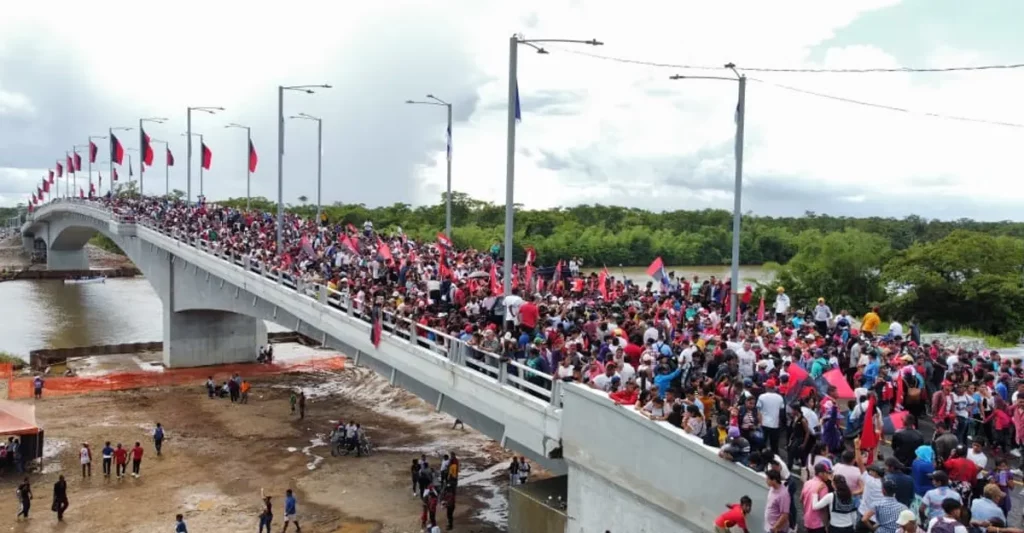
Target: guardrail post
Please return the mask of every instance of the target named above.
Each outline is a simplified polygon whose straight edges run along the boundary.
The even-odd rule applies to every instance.
[[[497,378],[499,383],[503,385],[507,384],[507,364],[500,359],[498,361],[498,374]]]
[[[250,271],[250,259],[248,255],[243,255],[242,258],[243,267],[247,272]]]
[[[328,290],[326,285],[320,285],[319,288],[319,295],[318,293],[320,303],[326,305],[328,298]]]
[[[553,376],[552,382],[551,393],[551,398],[550,398],[552,406],[556,408],[562,408],[562,390],[563,382],[555,377]]]

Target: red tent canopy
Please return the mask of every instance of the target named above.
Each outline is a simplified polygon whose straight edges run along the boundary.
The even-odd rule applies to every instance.
[[[0,435],[34,435],[39,433],[40,429],[36,423],[35,410],[35,405],[21,403],[7,400],[0,400]]]

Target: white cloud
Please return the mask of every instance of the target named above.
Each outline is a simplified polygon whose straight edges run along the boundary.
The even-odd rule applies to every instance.
[[[865,42],[822,50],[817,48],[863,14],[897,4],[896,0],[852,2],[702,2],[649,1],[628,6],[596,0],[453,0],[445,3],[405,0],[380,5],[311,0],[291,2],[286,10],[251,4],[189,0],[141,9],[135,0],[107,0],[100,5],[69,2],[19,3],[0,20],[0,61],[17,51],[12,35],[31,38],[40,73],[70,96],[90,90],[117,104],[74,134],[101,133],[110,125],[152,115],[170,116],[173,123],[149,131],[156,138],[174,138],[184,127],[185,105],[220,105],[229,110],[220,117],[196,117],[194,127],[205,132],[217,155],[206,184],[210,197],[244,192],[244,145],[239,132],[220,128],[230,120],[252,125],[261,165],[253,180],[255,194],[275,195],[275,84],[328,82],[336,89],[315,96],[289,95],[285,113],[304,111],[325,117],[325,194],[327,201],[436,202],[445,180],[443,113],[400,106],[400,101],[432,92],[455,103],[453,188],[494,202],[504,202],[508,37],[517,31],[529,38],[603,39],[599,48],[551,45],[549,56],[518,49],[523,122],[517,126],[516,200],[533,208],[595,202],[653,208],[732,207],[734,82],[668,81],[669,74],[708,74],[628,65],[582,57],[569,50],[684,64],[850,68],[901,65],[885,42]],[[748,83],[744,211],[794,214],[806,210],[889,214],[916,211],[926,216],[1004,216],[1024,194],[1016,185],[1022,130],[940,120],[830,101],[752,81]],[[1024,107],[1011,105],[1024,88],[1024,73],[986,72],[963,74],[796,75],[748,73],[753,78],[861,100],[929,111],[1024,123]],[[315,128],[288,125],[285,197],[314,196]],[[937,47],[926,61],[930,65],[987,61],[978,51]],[[61,154],[74,139],[51,139],[26,125],[20,135]],[[42,68],[72,53],[85,75],[74,77]],[[42,123],[60,123],[33,93],[29,93]],[[94,32],[62,32],[68,19]],[[0,71],[0,84],[16,95],[20,89]],[[172,171],[172,186],[182,188],[180,166]],[[182,163],[183,147],[172,147]],[[57,3],[63,16],[51,17]]]

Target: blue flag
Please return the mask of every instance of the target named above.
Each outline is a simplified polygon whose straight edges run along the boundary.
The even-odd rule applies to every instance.
[[[515,118],[516,122],[521,122],[521,111],[520,100],[519,96],[518,83],[516,83],[515,104]]]

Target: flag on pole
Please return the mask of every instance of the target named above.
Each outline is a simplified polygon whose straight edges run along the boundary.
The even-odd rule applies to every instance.
[[[82,158],[80,156],[76,151],[73,156],[74,166],[75,171],[81,171],[82,162]]]
[[[43,184],[43,192],[48,193],[49,193],[50,187],[50,183],[46,181],[44,181]]]
[[[248,159],[249,171],[250,173],[255,172],[257,167],[258,161],[258,156],[251,139],[248,144]]]
[[[531,265],[535,262],[537,254],[535,248],[531,246],[525,246],[525,253],[526,255],[524,263],[527,265]]]
[[[142,154],[142,163],[146,166],[152,166],[154,158],[154,152],[151,145],[151,140],[144,130],[141,131],[143,153]],[[140,165],[140,171],[143,169]]]
[[[212,151],[202,142],[201,147],[202,160],[201,160],[203,169],[209,170],[211,166],[212,162]]]
[[[49,170],[49,182],[52,184],[54,181],[54,172],[53,170]]]
[[[172,153],[168,147],[166,150],[166,165],[169,167],[174,166],[174,158]]]
[[[58,162],[56,165],[56,177],[60,178],[61,177],[63,176],[63,169],[62,164]]]
[[[112,181],[114,182],[118,181],[119,176],[118,175],[116,167],[114,170],[113,168]]]
[[[33,191],[31,198],[32,203],[35,203],[37,198],[35,193]]]
[[[765,318],[765,302],[764,297],[762,294],[757,312],[757,322],[763,322]]]
[[[518,82],[516,83],[515,104],[515,119],[516,123],[521,122],[521,111],[520,100],[519,95]]]
[[[385,242],[378,236],[377,240],[378,240],[377,252],[386,262],[391,263],[393,262],[393,256],[389,245]]]
[[[84,199],[85,197],[84,188],[83,190],[80,186],[79,194],[80,192],[80,198]]]
[[[445,247],[452,247],[452,241],[442,232],[438,232],[436,236],[438,243]]]
[[[492,295],[500,295],[503,293],[503,289],[502,284],[498,282],[497,275],[496,263],[492,263],[490,273],[490,277],[489,281],[490,289]]]
[[[669,282],[662,258],[659,256],[652,262],[646,271],[647,275],[657,280],[661,283],[663,289],[668,286]]]
[[[67,173],[72,175],[75,171],[74,163],[70,155],[66,155],[66,159]]]
[[[110,139],[110,160],[118,165],[122,164],[125,152],[123,147],[117,138],[117,137],[111,134]]]
[[[90,140],[89,145],[89,163],[95,163],[98,153],[98,149],[97,145]]]

